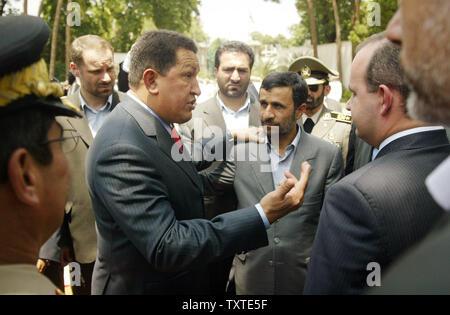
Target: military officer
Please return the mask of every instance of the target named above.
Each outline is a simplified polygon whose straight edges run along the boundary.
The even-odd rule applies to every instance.
[[[41,246],[61,224],[64,214],[64,206],[68,196],[70,172],[64,153],[77,143],[78,136],[62,129],[55,119],[57,115],[76,117],[81,117],[80,112],[71,104],[63,104],[60,98],[63,94],[61,86],[57,83],[50,82],[45,62],[40,55],[49,37],[50,29],[42,18],[24,15],[0,17],[0,104],[0,133],[4,137],[0,143],[0,294],[56,294],[61,293],[45,276],[40,274],[35,266]]]
[[[316,58],[309,56],[302,56],[289,66],[289,71],[297,72],[302,76],[308,85],[308,96],[305,115],[301,117],[299,122],[303,125],[304,130],[335,145],[340,148],[345,162],[347,158],[350,130],[351,132],[351,116],[339,112],[333,111],[325,105],[324,98],[330,92],[329,79],[330,75],[336,76],[340,75],[336,71],[329,69],[323,62]]]

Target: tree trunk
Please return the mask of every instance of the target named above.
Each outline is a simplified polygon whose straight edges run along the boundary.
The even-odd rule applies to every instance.
[[[342,82],[342,71],[341,52],[341,33],[339,17],[337,4],[336,0],[332,0],[333,6],[334,14],[336,29],[336,35],[337,55],[337,63],[338,71]]]
[[[356,18],[356,22],[360,22],[360,0],[355,0],[355,8]]]
[[[39,7],[37,16],[40,17],[42,13],[43,9],[44,0],[41,0],[40,5]]]
[[[0,0],[0,16],[2,16],[3,15],[5,6],[6,6],[7,0]]]
[[[65,46],[66,50],[65,51],[65,65],[66,73],[65,71],[66,76],[66,80],[68,80],[68,73],[70,69],[70,47],[71,41],[70,34],[71,29],[69,23],[66,22],[65,31],[65,37],[66,41]],[[68,5],[73,1],[69,0],[68,0]]]
[[[28,13],[28,9],[27,11],[28,7],[28,1],[26,0],[24,0],[24,15],[27,15]]]
[[[59,24],[61,12],[61,9],[63,0],[58,0],[55,14],[55,18],[53,26],[52,37],[51,47],[50,62],[50,67],[49,74],[51,80],[54,76],[55,64],[56,56],[57,38],[59,28]]]
[[[312,1],[314,0],[307,0],[308,6],[309,16],[311,33],[313,48],[314,53],[314,57],[318,58],[317,43],[317,35],[316,31],[315,20],[313,12],[313,5]]]

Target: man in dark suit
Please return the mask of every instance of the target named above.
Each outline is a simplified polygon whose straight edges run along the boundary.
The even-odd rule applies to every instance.
[[[74,286],[74,294],[90,294],[90,287],[93,269],[97,252],[97,239],[95,227],[95,218],[85,179],[85,157],[96,133],[107,116],[120,101],[122,94],[114,91],[115,76],[113,47],[104,39],[95,35],[84,35],[74,40],[71,46],[71,70],[81,83],[81,88],[75,93],[70,95],[66,98],[84,113],[82,119],[76,119],[68,117],[61,117],[57,118],[59,124],[69,132],[80,135],[80,140],[75,148],[66,154],[72,173],[69,197],[65,209],[66,210],[63,225],[41,249],[40,258],[52,257],[48,253],[54,252],[61,247],[61,254],[56,261],[61,261],[63,266],[72,261],[80,263],[82,280],[81,287]],[[47,266],[43,268],[52,268],[55,263],[44,260]]]
[[[326,191],[342,177],[344,169],[341,151],[335,146],[304,131],[298,121],[305,111],[308,88],[306,83],[298,73],[284,71],[271,73],[263,80],[260,91],[261,115],[261,124],[268,129],[268,137],[264,143],[250,143],[237,145],[237,152],[249,152],[249,160],[236,159],[234,187],[238,198],[238,207],[242,208],[257,203],[260,198],[277,187],[279,182],[284,178],[284,171],[289,170],[293,173],[299,173],[301,162],[308,161],[314,171],[310,175],[303,205],[299,209],[273,223],[267,231],[269,242],[268,246],[237,254],[234,259],[236,294],[276,295],[285,294],[302,294],[305,280],[307,267],[323,201]]]
[[[108,117],[89,150],[86,163],[89,192],[93,203],[98,232],[98,254],[94,270],[92,289],[93,294],[209,294],[208,264],[239,251],[267,245],[266,227],[272,222],[300,206],[309,173],[309,165],[304,162],[300,182],[289,172],[288,179],[276,190],[264,196],[257,205],[217,216],[210,221],[204,219],[203,194],[215,184],[210,181],[210,174],[198,174],[172,123],[183,123],[190,119],[196,98],[200,93],[197,77],[199,69],[195,43],[183,35],[171,31],[159,30],[146,33],[138,39],[131,51],[131,64],[129,76],[130,88],[125,98]],[[224,168],[228,165],[225,161],[220,167]]]
[[[448,55],[450,51],[450,42],[441,39],[450,37],[450,26],[448,22],[448,15],[450,11],[450,2],[444,0],[440,1],[419,1],[411,0],[402,2],[401,7],[388,25],[387,34],[389,39],[402,45],[402,60],[404,64],[406,76],[412,87],[413,96],[408,103],[408,109],[411,114],[424,121],[442,123],[450,127],[450,96],[448,85],[450,78]],[[377,294],[449,294],[450,290],[449,264],[450,250],[450,189],[448,183],[450,176],[450,157],[448,157],[426,179],[427,189],[439,205],[447,212],[427,237],[394,263],[386,275],[381,287],[370,292]],[[418,19],[422,23],[415,23]]]
[[[402,71],[399,65],[400,45],[389,42],[382,33],[373,36],[361,44],[353,62],[349,87],[353,94],[346,108],[351,110],[356,129],[356,134],[378,150],[375,160],[349,175],[328,190],[325,200],[313,249],[304,292],[310,294],[357,294],[374,285],[380,285],[380,277],[393,260],[408,248],[424,237],[443,214],[443,210],[438,206],[426,189],[424,181],[430,172],[450,154],[450,147],[443,126],[430,126],[410,118],[406,113],[405,104],[408,92],[402,78]]]

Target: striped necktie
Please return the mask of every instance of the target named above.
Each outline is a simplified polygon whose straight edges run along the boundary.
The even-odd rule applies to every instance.
[[[178,145],[180,152],[183,152],[183,147],[181,142],[180,137],[177,132],[174,126],[171,123],[170,127],[171,131],[171,136],[174,141]]]

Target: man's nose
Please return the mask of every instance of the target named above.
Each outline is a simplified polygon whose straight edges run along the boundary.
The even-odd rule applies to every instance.
[[[237,69],[235,69],[232,74],[231,79],[233,81],[240,81],[240,77],[239,73]]]
[[[201,93],[201,91],[197,78],[195,78],[192,87],[191,93],[197,96],[199,96]]]
[[[110,82],[111,80],[111,75],[107,72],[109,71],[105,71],[102,79],[103,82]]]

